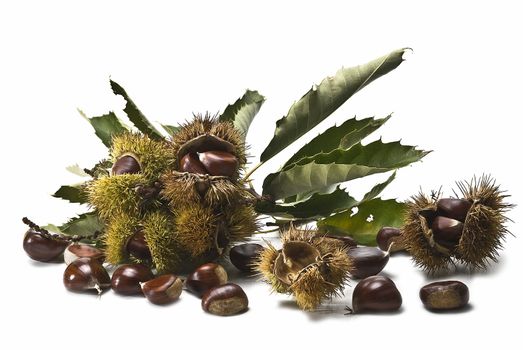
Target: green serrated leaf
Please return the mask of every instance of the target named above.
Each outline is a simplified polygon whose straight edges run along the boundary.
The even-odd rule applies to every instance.
[[[81,177],[90,177],[90,175],[89,174],[85,172],[86,171],[77,164],[75,164],[67,167],[66,166],[66,170],[72,173]]]
[[[112,143],[112,138],[115,136],[127,131],[127,128],[124,126],[113,112],[97,117],[89,118],[87,116],[82,110],[78,109],[78,112],[94,127],[95,133],[103,143],[106,147],[110,148]]]
[[[384,226],[401,227],[403,223],[404,212],[406,208],[406,205],[395,200],[383,200],[378,198],[363,202],[357,206],[358,212],[353,215],[351,210],[345,211],[334,215],[317,222],[318,227],[322,230],[338,234],[346,235],[355,239],[358,244],[372,246],[376,246],[376,236],[379,230]]]
[[[381,194],[382,191],[394,180],[396,175],[396,171],[394,171],[385,182],[376,184],[370,191],[366,193],[361,201],[361,202],[368,201],[375,198],[376,197]]]
[[[58,226],[59,232],[68,235],[74,235],[91,236],[95,234],[95,232],[103,230],[103,225],[98,216],[95,212],[89,212],[80,215],[71,219],[66,223],[60,226]],[[55,225],[47,225],[50,227]]]
[[[385,172],[399,168],[419,160],[429,153],[415,148],[415,147],[402,145],[398,142],[384,143],[380,140],[364,146],[359,144],[352,147],[348,150],[337,149],[329,153],[303,158],[278,172],[270,174],[265,178],[263,185],[263,194],[271,196],[273,200],[289,197],[299,193],[317,190],[339,183],[377,173]]]
[[[167,133],[171,136],[175,135],[180,129],[180,127],[170,125],[162,124],[161,124],[163,128],[167,131]]]
[[[111,87],[114,94],[122,96],[125,99],[126,103],[124,110],[128,117],[131,122],[135,125],[138,130],[152,138],[159,139],[163,139],[163,136],[145,116],[137,107],[133,101],[130,98],[124,89],[117,83],[112,80],[110,80]]]
[[[342,149],[347,149],[358,143],[364,138],[369,135],[383,125],[391,116],[391,115],[381,119],[367,118],[359,120],[352,118],[346,121],[342,125],[332,127],[316,137],[298,151],[285,163],[285,167],[305,157],[309,157],[321,153],[327,153],[339,148]]]
[[[293,104],[285,117],[277,121],[274,136],[260,158],[262,162],[267,161],[317,125],[331,114],[353,95],[371,82],[399,66],[403,60],[402,56],[407,49],[399,49],[365,64],[354,67],[340,69],[334,76],[326,78],[317,86],[308,91],[301,99]]]
[[[264,96],[263,96],[256,91],[247,90],[244,95],[231,105],[227,106],[219,118],[220,121],[231,121],[237,130],[239,130],[245,140],[249,128],[254,118],[260,109],[265,100]]]
[[[296,218],[316,218],[328,216],[334,213],[351,207],[359,203],[345,191],[338,187],[330,193],[314,193],[309,198],[304,201],[286,204],[279,204],[266,201],[262,201],[257,204],[256,209],[259,213],[267,214],[275,216],[288,216]]]
[[[82,188],[82,184],[77,185],[65,185],[60,187],[52,196],[58,198],[66,200],[72,203],[76,203],[83,204],[87,202],[87,197],[85,192]]]

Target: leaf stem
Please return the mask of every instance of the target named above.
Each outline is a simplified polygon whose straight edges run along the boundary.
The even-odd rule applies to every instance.
[[[248,180],[251,175],[260,167],[266,162],[262,161],[256,165],[249,170],[245,175],[243,179],[244,181]]]

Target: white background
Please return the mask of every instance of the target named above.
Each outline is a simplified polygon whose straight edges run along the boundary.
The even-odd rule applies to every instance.
[[[512,236],[508,237],[499,263],[487,272],[454,276],[470,285],[471,307],[466,313],[434,314],[424,310],[418,298],[418,289],[430,280],[404,256],[393,257],[384,271],[395,280],[403,295],[403,311],[393,315],[342,316],[342,307],[350,302],[352,287],[347,287],[344,299],[337,299],[317,313],[300,312],[286,296],[269,295],[269,288],[262,283],[237,279],[250,297],[250,311],[238,317],[220,318],[203,313],[196,298],[184,293],[180,301],[168,307],[154,307],[141,298],[121,298],[109,292],[101,298],[67,293],[61,284],[63,265],[34,263],[24,253],[21,246],[24,229],[20,219],[25,215],[40,223],[59,222],[83,210],[48,196],[61,185],[79,180],[63,169],[74,162],[87,167],[106,155],[105,149],[76,111],[77,106],[93,117],[114,109],[122,116],[123,100],[110,92],[109,76],[124,86],[145,115],[155,121],[174,124],[190,118],[192,112],[219,111],[242,95],[246,88],[257,89],[268,98],[247,136],[252,155],[259,155],[272,136],[274,124],[310,86],[341,67],[363,63],[397,48],[408,46],[415,50],[397,70],[366,87],[304,139],[260,169],[255,176],[258,190],[264,177],[316,133],[355,115],[361,117],[395,115],[376,135],[434,150],[423,162],[402,170],[383,196],[405,199],[422,188],[428,190],[442,187],[448,194],[455,180],[469,179],[473,174],[491,173],[512,196],[510,201],[521,205],[521,106],[522,78],[521,13],[516,2],[500,1],[373,2],[269,2],[191,1],[189,6],[157,1],[142,2],[0,1],[0,75],[2,219],[3,242],[0,311],[2,323],[1,348],[69,349],[122,348],[166,349],[215,347],[220,348],[355,348],[359,346],[421,348],[474,347],[516,348],[521,310],[521,207],[510,212]],[[350,192],[359,195],[369,187],[353,184]],[[378,175],[369,181],[384,179]]]

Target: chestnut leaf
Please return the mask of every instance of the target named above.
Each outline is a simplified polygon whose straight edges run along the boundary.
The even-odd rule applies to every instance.
[[[381,119],[365,118],[357,121],[356,117],[349,119],[339,126],[335,126],[328,129],[313,139],[299,150],[291,157],[287,161],[283,167],[286,167],[305,157],[309,157],[321,153],[327,153],[339,148],[344,149],[348,149],[359,142],[383,125],[391,116],[391,115]]]
[[[358,210],[357,214],[352,214],[351,210],[344,211],[318,221],[317,224],[320,229],[327,232],[350,236],[359,244],[363,245],[372,246],[376,246],[376,236],[379,230],[384,226],[397,227],[401,227],[403,223],[403,218],[406,205],[393,199],[385,200],[380,198],[376,198],[369,201],[365,201],[357,206]]]
[[[78,185],[65,185],[60,187],[52,196],[56,198],[60,198],[68,201],[71,203],[76,203],[83,204],[87,202],[87,196],[83,188],[83,183]]]
[[[244,141],[251,123],[265,101],[265,97],[258,93],[258,91],[247,90],[244,95],[231,105],[227,106],[224,111],[219,117],[219,121],[231,121],[237,130],[242,134]]]
[[[127,131],[127,127],[121,122],[113,112],[100,116],[89,118],[82,110],[78,109],[78,112],[91,124],[95,131],[95,133],[102,142],[106,147],[110,148],[112,144],[112,140],[113,136],[118,135],[126,131]]]
[[[75,235],[90,236],[94,235],[98,231],[102,231],[103,227],[103,224],[100,219],[96,212],[87,212],[71,219],[63,225],[57,226],[50,224],[44,227],[46,229],[50,231],[67,235]]]
[[[417,149],[413,146],[402,145],[398,142],[384,143],[379,140],[366,145],[358,144],[347,150],[337,149],[331,152],[317,154],[311,157],[303,158],[275,173],[269,174],[265,179],[263,185],[263,195],[269,195],[274,200],[289,197],[300,193],[319,190],[335,184],[377,173],[385,172],[406,166],[423,158],[428,152]]]
[[[170,136],[174,136],[180,129],[180,127],[170,125],[162,124],[161,124],[162,126]]]
[[[122,96],[126,102],[124,110],[130,120],[138,130],[152,138],[157,139],[163,139],[163,136],[136,106],[122,86],[112,80],[110,80],[111,87],[114,94]]]
[[[333,76],[325,78],[319,85],[313,87],[299,100],[291,106],[286,116],[277,121],[274,136],[260,157],[261,162],[265,162],[277,154],[313,128],[331,114],[353,95],[371,82],[393,70],[403,62],[403,55],[407,49],[403,48],[395,51],[362,65],[341,69]]]

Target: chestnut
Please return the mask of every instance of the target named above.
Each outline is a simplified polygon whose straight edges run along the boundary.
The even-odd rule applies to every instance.
[[[80,292],[92,289],[97,290],[98,294],[101,294],[104,289],[108,289],[112,283],[108,273],[102,265],[100,261],[91,258],[83,257],[84,258],[79,258],[70,263],[64,271],[63,280],[64,285],[69,291]]]
[[[383,227],[377,232],[376,242],[379,248],[384,251],[390,250],[391,253],[403,250],[406,250],[403,242],[401,233],[400,229],[393,227]]]
[[[442,198],[437,201],[437,211],[439,215],[454,219],[460,221],[464,223],[466,219],[468,212],[473,203],[465,199],[447,198]]]
[[[431,226],[433,235],[434,241],[444,247],[451,249],[455,248],[458,244],[464,227],[463,223],[457,220],[441,216],[436,216],[433,221]]]
[[[202,163],[200,161],[197,154],[195,153],[189,153],[187,154],[181,158],[179,165],[181,173],[182,172],[186,172],[199,174],[203,175],[208,173],[206,169]]]
[[[133,174],[139,173],[141,171],[141,167],[138,161],[134,156],[130,155],[124,155],[117,159],[113,166],[111,171],[112,175]]]
[[[45,235],[30,228],[24,235],[23,244],[23,248],[31,259],[42,262],[48,262],[57,259],[62,254],[69,243],[67,240],[57,237],[53,237],[49,235]]]
[[[203,310],[212,314],[222,316],[227,316],[237,314],[248,309],[248,300],[247,296],[241,287],[233,283],[228,283],[223,285],[217,286],[209,290],[203,295],[201,304]]]
[[[469,291],[467,286],[463,282],[451,280],[452,281],[440,281],[428,284],[420,289],[420,298],[425,307],[430,310],[448,310],[461,308],[468,304],[469,298]]]
[[[360,281],[356,286],[353,292],[352,301],[352,309],[348,308],[349,313],[374,312],[390,312],[398,310],[401,306],[402,302],[402,297],[396,286],[392,280],[383,276],[371,276]]]
[[[215,176],[233,176],[237,172],[239,165],[238,159],[232,154],[227,152],[219,151],[206,151],[198,154],[200,162],[201,162],[209,174]]]
[[[117,268],[114,272],[111,279],[111,287],[116,293],[124,295],[138,295],[143,294],[140,283],[148,281],[155,277],[149,268],[143,265],[137,264],[124,264]]]
[[[230,249],[229,255],[231,263],[237,268],[241,271],[251,273],[255,271],[253,265],[257,258],[264,248],[260,244],[250,243],[243,244],[237,245]]]
[[[83,257],[92,258],[102,263],[105,257],[103,252],[99,249],[93,246],[87,244],[79,243],[72,243],[65,249],[64,254],[64,262],[68,265],[75,260],[79,258],[85,258]]]
[[[185,286],[187,290],[195,294],[200,297],[206,292],[213,287],[221,285],[227,282],[228,278],[226,270],[220,265],[215,263],[207,263],[199,267],[188,276],[185,282]]]
[[[178,299],[182,291],[183,282],[180,278],[173,274],[165,274],[152,279],[141,284],[142,291],[145,296],[150,302],[155,304],[162,305],[170,303]]]
[[[389,260],[389,252],[375,247],[366,247],[355,247],[348,249],[347,253],[351,259],[352,265],[351,274],[353,278],[360,279],[375,275],[382,271]]]
[[[327,235],[322,235],[317,237],[323,237],[340,241],[343,243],[344,248],[350,248],[355,247],[357,246],[357,242],[351,237],[349,236],[345,236],[330,234],[325,234]]]
[[[126,246],[127,251],[131,256],[141,260],[151,260],[151,252],[146,241],[143,231],[138,231],[131,236],[128,240]]]

